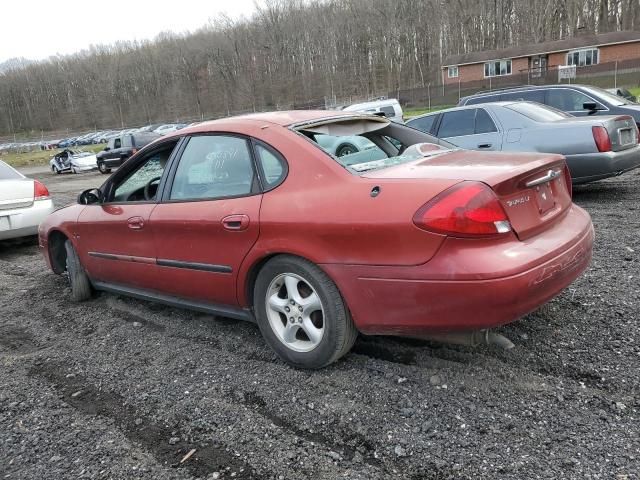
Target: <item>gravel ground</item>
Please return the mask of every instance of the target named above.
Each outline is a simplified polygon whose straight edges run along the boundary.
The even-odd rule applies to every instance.
[[[48,272],[34,241],[0,243],[0,478],[20,479],[113,478],[361,479],[572,478],[638,479],[640,475],[640,352],[638,327],[640,298],[640,171],[576,189],[575,201],[592,213],[597,237],[592,268],[550,304],[501,331],[517,345],[511,352],[482,346],[474,349],[406,339],[361,337],[348,357],[323,371],[300,371],[286,366],[265,346],[255,325],[103,294],[84,304],[71,304],[65,279]],[[103,182],[101,174],[55,176],[35,168],[28,172],[47,183],[59,205],[73,200],[78,191]]]

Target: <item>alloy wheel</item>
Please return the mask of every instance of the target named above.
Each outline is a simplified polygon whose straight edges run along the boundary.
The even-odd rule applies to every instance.
[[[265,299],[267,316],[271,327],[279,340],[287,347],[297,352],[308,352],[316,348],[320,343],[324,334],[324,311],[321,299],[310,283],[301,276],[291,273],[282,273],[272,280],[267,290]]]

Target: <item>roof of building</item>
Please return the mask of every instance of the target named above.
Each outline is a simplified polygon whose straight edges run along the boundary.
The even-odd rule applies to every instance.
[[[534,44],[530,44],[502,49],[484,51],[472,52],[464,54],[450,56],[445,59],[443,66],[471,64],[506,58],[515,58],[570,50],[578,48],[591,47],[640,41],[640,31],[620,31],[598,34],[584,34],[565,39]]]

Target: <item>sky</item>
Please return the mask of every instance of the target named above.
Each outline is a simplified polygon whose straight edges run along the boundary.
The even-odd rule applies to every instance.
[[[161,32],[171,31],[180,33],[194,30],[207,24],[209,19],[224,13],[234,19],[244,16],[249,17],[256,9],[256,0],[181,0],[168,2],[131,0],[109,0],[96,2],[92,0],[6,0],[0,3],[0,63],[12,58],[22,57],[36,61],[57,54],[64,55],[74,53],[98,44],[112,44],[119,40],[134,40],[151,39]]]

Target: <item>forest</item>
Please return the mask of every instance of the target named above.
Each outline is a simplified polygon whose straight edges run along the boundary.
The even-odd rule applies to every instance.
[[[140,125],[154,122],[191,121],[256,110],[316,107],[383,94],[399,89],[440,85],[440,62],[448,55],[565,38],[585,32],[594,33],[640,28],[640,0],[267,0],[247,16],[234,20],[222,15],[211,19],[197,32],[181,35],[165,31],[152,40],[92,46],[73,55],[55,57],[0,72],[0,136],[29,131],[75,131]],[[208,14],[203,10],[203,24]]]

